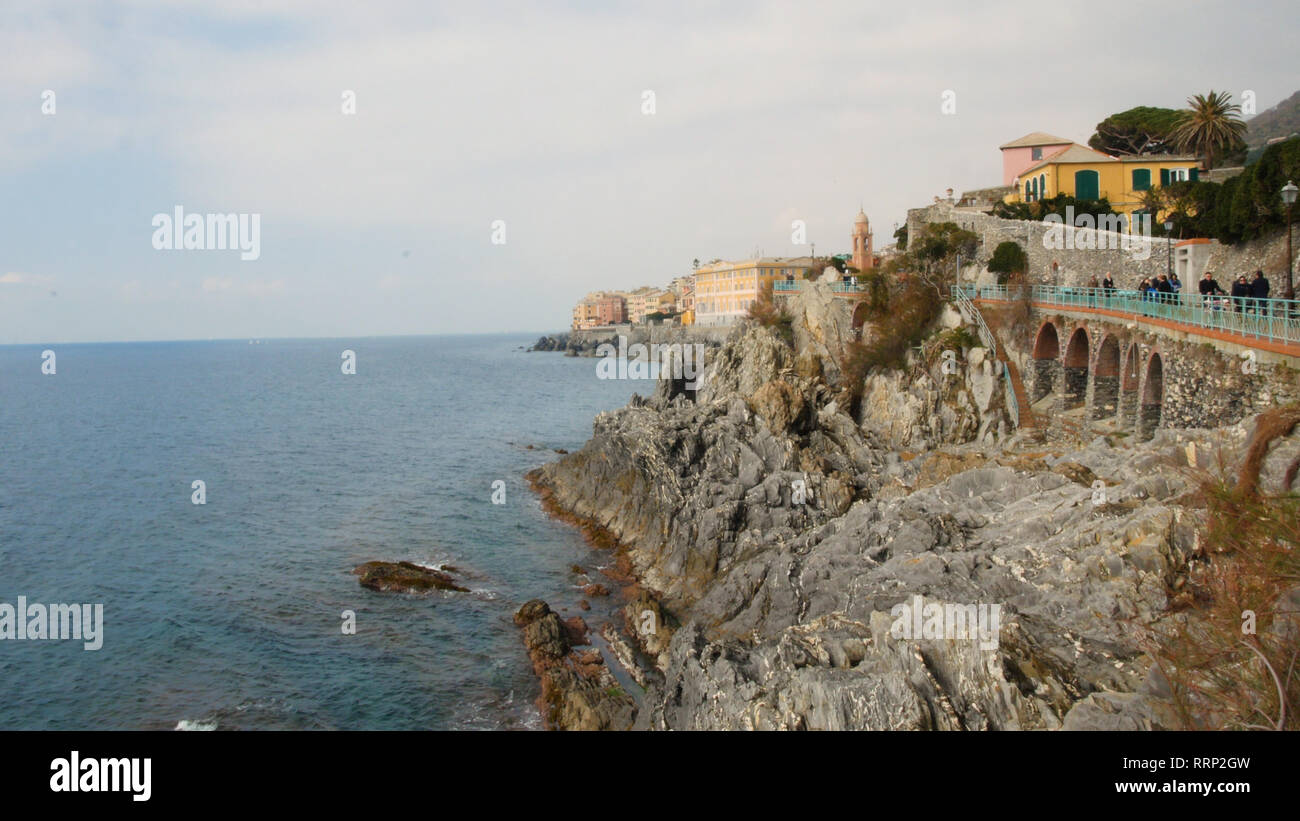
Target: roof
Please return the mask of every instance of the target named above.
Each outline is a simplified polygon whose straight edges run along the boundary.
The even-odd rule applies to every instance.
[[[1119,160],[1106,154],[1078,144],[1071,144],[1070,146],[1045,158],[1021,172],[1019,176],[1023,176],[1033,171],[1051,164],[1074,163],[1091,163],[1118,162]]]
[[[1202,158],[1193,155],[1164,155],[1153,154],[1149,155],[1121,155],[1115,158],[1122,162],[1135,163],[1187,162],[1198,161]]]
[[[999,146],[1000,149],[1049,145],[1055,145],[1059,144],[1064,145],[1072,144],[1073,141],[1042,132],[1034,132],[1017,139]]]

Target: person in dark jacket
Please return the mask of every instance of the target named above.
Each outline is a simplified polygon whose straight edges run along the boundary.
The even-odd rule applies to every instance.
[[[1172,302],[1173,298],[1174,290],[1167,275],[1161,274],[1153,285],[1157,293],[1155,299],[1161,303],[1167,303]]]
[[[1251,295],[1255,302],[1256,310],[1261,313],[1266,313],[1268,303],[1265,301],[1269,298],[1270,288],[1270,284],[1267,278],[1265,278],[1261,270],[1257,270],[1253,279],[1250,283],[1251,291]]]
[[[1225,293],[1215,278],[1213,277],[1212,272],[1207,270],[1204,275],[1198,286],[1199,292],[1202,297],[1204,307],[1208,309],[1213,307],[1214,301],[1214,297]]]
[[[1245,309],[1251,295],[1251,288],[1244,274],[1239,276],[1232,286],[1231,295],[1233,298],[1234,307],[1235,311],[1240,313]]]
[[[1105,303],[1108,307],[1116,289],[1116,286],[1110,272],[1107,272],[1101,284]]]

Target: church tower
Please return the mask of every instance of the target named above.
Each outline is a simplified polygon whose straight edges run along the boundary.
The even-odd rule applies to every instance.
[[[873,241],[868,219],[861,209],[855,220],[852,237],[853,243],[852,266],[864,274],[874,266],[874,254]]]

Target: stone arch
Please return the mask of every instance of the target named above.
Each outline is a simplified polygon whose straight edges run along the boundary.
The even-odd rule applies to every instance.
[[[854,331],[859,331],[864,324],[869,313],[869,303],[864,300],[857,303],[853,310],[852,317],[852,324],[851,326]]]
[[[1116,416],[1119,412],[1121,362],[1120,347],[1118,340],[1114,334],[1106,334],[1099,348],[1093,374],[1093,419],[1106,419]]]
[[[1161,421],[1163,398],[1163,361],[1159,352],[1153,351],[1147,361],[1142,387],[1138,429],[1139,438],[1144,440],[1152,438]]]
[[[1060,344],[1056,326],[1051,322],[1045,322],[1037,332],[1033,348],[1033,388],[1030,400],[1032,404],[1053,393],[1060,374]]]
[[[1141,355],[1140,346],[1137,342],[1132,342],[1125,348],[1120,381],[1120,419],[1122,424],[1127,427],[1136,425],[1139,404],[1140,368]]]
[[[1071,335],[1067,343],[1063,362],[1064,384],[1064,408],[1068,410],[1082,406],[1086,401],[1089,371],[1090,348],[1088,335],[1085,327],[1079,325]]]

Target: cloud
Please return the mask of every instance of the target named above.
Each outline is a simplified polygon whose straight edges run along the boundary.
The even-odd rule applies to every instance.
[[[29,273],[15,272],[7,272],[0,275],[0,285],[25,285],[39,287],[48,286],[54,282],[54,277],[47,275],[33,275]]]
[[[243,297],[265,297],[282,295],[286,290],[286,284],[282,279],[270,280],[242,280],[229,277],[206,277],[202,280],[201,288],[204,293],[211,294],[224,294]]]
[[[64,295],[101,286],[141,307],[121,316],[123,333],[169,328],[181,305],[197,336],[223,335],[233,312],[213,309],[218,297],[269,298],[292,291],[299,308],[276,318],[286,335],[318,331],[325,315],[340,324],[321,333],[536,329],[565,325],[572,302],[591,289],[662,283],[689,270],[691,259],[791,253],[790,222],[801,218],[819,253],[848,251],[853,218],[862,203],[882,244],[905,213],[947,189],[982,187],[1001,181],[1000,143],[1039,129],[1084,141],[1106,115],[1138,104],[1180,106],[1189,94],[1212,87],[1255,88],[1261,111],[1300,87],[1285,27],[1222,26],[1211,57],[1188,62],[1186,43],[1202,39],[1203,18],[1141,5],[1127,11],[1123,25],[1099,26],[1086,10],[1061,4],[930,2],[884,8],[854,0],[717,4],[672,0],[651,4],[421,2],[413,0],[321,4],[302,0],[236,0],[201,9],[158,0],[135,0],[54,11],[38,0],[9,0],[0,30],[1,185],[25,184],[0,212],[0,266],[57,271]],[[262,214],[261,279],[242,279],[212,255],[129,256],[129,230],[89,214],[130,214],[139,226],[180,202],[191,211]],[[113,248],[113,253],[73,255],[63,243],[31,246],[19,220],[32,200],[87,204],[71,214],[81,248]],[[413,250],[401,273],[375,278],[394,258],[392,248]],[[508,246],[490,245],[490,223],[508,220]],[[1107,55],[1082,67],[1068,56],[1082,47]],[[40,93],[57,91],[58,114],[40,114]],[[328,315],[344,294],[380,293]],[[957,115],[942,116],[940,93],[956,91]],[[640,112],[644,90],[655,91],[655,114]],[[344,90],[356,93],[356,114],[340,110]],[[1252,15],[1287,14],[1287,4],[1271,3]]]

